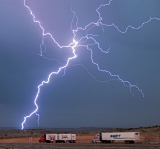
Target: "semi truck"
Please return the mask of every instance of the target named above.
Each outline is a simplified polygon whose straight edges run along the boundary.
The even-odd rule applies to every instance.
[[[72,143],[76,143],[76,134],[44,134],[44,135],[40,137],[39,142],[42,143],[49,143],[53,142],[58,143],[66,143],[67,142]]]
[[[135,143],[140,141],[140,133],[138,132],[101,132],[99,133],[94,136],[93,137],[91,141],[93,142],[91,143],[110,143],[119,141],[127,143]]]

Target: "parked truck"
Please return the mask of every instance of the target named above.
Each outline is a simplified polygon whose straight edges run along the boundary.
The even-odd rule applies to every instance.
[[[72,143],[76,143],[76,134],[44,134],[44,135],[40,137],[39,141],[41,144],[41,142],[45,143],[49,143],[53,142],[58,143],[66,143],[67,142]]]
[[[117,141],[122,141],[126,143],[132,143],[139,142],[140,140],[140,133],[138,132],[109,132],[111,133],[107,132],[103,132],[99,133],[94,136],[93,135],[92,142],[93,143],[111,143]]]

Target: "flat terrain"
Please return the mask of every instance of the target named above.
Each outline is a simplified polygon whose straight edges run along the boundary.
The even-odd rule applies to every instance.
[[[30,141],[29,140],[30,136],[29,138],[14,138],[0,139],[0,144],[1,144],[4,143],[2,144],[9,143],[29,143]],[[92,136],[77,136],[77,143],[91,143],[91,140]],[[32,143],[39,143],[39,140],[40,137],[32,137]],[[42,143],[40,143],[40,144],[44,144]]]
[[[63,130],[59,129],[58,130],[50,129],[52,130],[46,129],[37,129],[19,130],[13,129],[15,130],[0,130],[0,149],[23,149],[27,148],[44,149],[50,149],[48,148],[57,149],[86,149],[97,148],[101,149],[105,148],[114,149],[131,149],[129,148],[136,149],[160,149],[160,127],[158,126],[155,126],[151,127],[144,127],[132,129],[133,128],[125,129],[93,129],[91,130],[87,128],[74,129],[66,130],[68,129]],[[140,132],[141,136],[140,139],[141,143],[137,144],[125,144],[121,142],[117,143],[107,144],[92,144],[91,141],[92,137],[99,132],[123,132],[127,131],[136,132]],[[77,143],[59,143],[61,144],[53,143],[39,143],[39,138],[46,133],[76,133],[77,135]],[[32,138],[32,141],[29,139]]]
[[[160,145],[156,144],[119,144],[116,143],[112,144],[99,144],[83,143],[67,144],[57,144],[47,143],[49,144],[43,143],[45,144],[38,143],[34,143],[30,144],[26,143],[14,143],[16,144],[10,143],[6,144],[2,143],[0,145],[0,149],[27,149],[31,148],[36,149],[92,149],[96,148],[103,149],[160,149]]]

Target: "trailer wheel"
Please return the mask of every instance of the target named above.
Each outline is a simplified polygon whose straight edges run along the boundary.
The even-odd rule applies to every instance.
[[[128,144],[128,141],[125,141],[126,144]]]

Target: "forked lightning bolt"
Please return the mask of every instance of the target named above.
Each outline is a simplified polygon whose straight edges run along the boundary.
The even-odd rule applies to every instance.
[[[105,26],[106,27],[112,27],[116,28],[119,33],[125,33],[130,29],[138,30],[148,23],[153,20],[157,20],[160,21],[160,19],[155,17],[151,17],[146,21],[141,24],[137,27],[133,27],[132,25],[128,25],[123,31],[118,28],[119,27],[114,24],[106,24],[102,22],[102,18],[101,14],[99,10],[103,7],[106,7],[112,4],[112,0],[109,0],[108,3],[102,4],[94,11],[96,11],[98,16],[98,20],[95,22],[91,22],[84,27],[79,27],[78,25],[79,21],[75,11],[71,10],[73,14],[73,18],[71,22],[71,28],[73,35],[73,37],[72,42],[67,45],[63,45],[63,46],[58,43],[51,33],[45,31],[45,29],[41,23],[36,17],[31,9],[26,3],[27,0],[24,0],[24,5],[32,17],[34,23],[37,23],[42,32],[42,42],[40,45],[40,55],[43,56],[43,52],[47,51],[44,44],[44,40],[46,36],[50,37],[55,44],[60,48],[70,48],[72,52],[73,55],[67,59],[66,63],[60,67],[59,67],[57,71],[54,71],[49,74],[47,79],[41,82],[38,86],[38,90],[34,100],[35,110],[28,115],[24,117],[24,119],[22,123],[21,124],[21,129],[24,129],[24,124],[26,123],[27,119],[31,117],[34,114],[38,115],[38,121],[39,123],[39,118],[37,100],[40,94],[41,88],[43,85],[49,83],[51,77],[58,74],[63,70],[65,71],[66,69],[69,65],[71,61],[77,57],[76,50],[76,48],[80,47],[84,47],[88,50],[90,51],[90,57],[91,61],[97,68],[97,70],[110,75],[113,79],[114,80],[118,80],[124,84],[122,85],[129,87],[131,94],[132,92],[132,88],[136,88],[142,95],[144,98],[144,94],[142,91],[138,86],[134,85],[133,85],[128,81],[124,80],[118,75],[112,74],[109,70],[101,69],[99,65],[93,58],[93,51],[91,47],[96,46],[98,50],[105,54],[109,53],[110,48],[109,46],[108,50],[103,50],[98,42],[95,37],[100,36],[100,35],[93,34],[89,33],[94,27],[100,27],[104,33]],[[83,31],[87,34],[79,39],[75,39],[78,37],[76,37],[79,31]],[[99,82],[105,82],[103,81],[99,81],[90,73],[89,72],[87,68],[80,64],[80,65],[84,67],[91,76]],[[75,29],[73,29],[73,23],[75,20]],[[87,41],[89,41],[89,40],[93,42],[88,44],[87,45]]]

